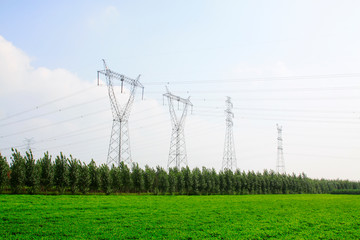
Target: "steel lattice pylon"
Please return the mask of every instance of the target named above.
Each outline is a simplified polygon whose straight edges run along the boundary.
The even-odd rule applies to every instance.
[[[233,121],[234,115],[232,111],[233,105],[230,97],[227,97],[226,102],[225,100],[226,106],[226,111],[225,109],[226,117],[226,129],[225,140],[223,158],[222,166],[222,170],[236,170],[237,166],[235,150],[234,142],[233,127]]]
[[[186,99],[173,95],[166,87],[167,93],[163,94],[164,97],[167,97],[168,101],[170,116],[171,114],[172,126],[172,132],[171,137],[169,154],[168,163],[167,167],[169,168],[172,164],[180,170],[181,164],[188,166],[187,159],[186,148],[184,130],[185,121],[187,114],[188,106],[193,106],[189,99],[190,97]],[[183,108],[182,113],[180,117],[177,116],[174,106],[174,101],[177,101],[178,105],[180,102],[183,104]]]
[[[121,74],[114,72],[107,67],[105,60],[103,60],[104,68],[106,69],[97,72],[98,82],[99,85],[99,75],[102,74],[106,77],[106,83],[108,87],[108,93],[110,101],[113,118],[112,128],[109,146],[107,160],[107,165],[114,163],[119,166],[121,161],[125,162],[127,164],[131,164],[132,162],[130,144],[129,131],[128,124],[128,120],[134,100],[137,87],[142,87],[142,94],[144,90],[143,85],[139,82],[140,74],[136,79],[132,79],[125,76]],[[120,98],[115,94],[114,87],[117,86],[121,86],[121,93],[123,93],[124,82],[129,86],[129,96],[125,103],[121,104]]]
[[[285,164],[284,160],[283,151],[282,127],[277,124],[277,128],[278,136],[277,140],[278,140],[277,154],[277,158],[276,171],[277,173],[284,174],[285,172]]]

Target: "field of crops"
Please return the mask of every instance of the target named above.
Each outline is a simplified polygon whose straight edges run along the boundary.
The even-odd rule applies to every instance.
[[[293,195],[201,196],[129,196],[113,195],[109,196],[73,195],[52,196],[32,195],[0,195],[0,238],[9,239],[31,239],[35,238],[56,239],[71,238],[75,239],[146,238],[179,238],[183,239],[220,238],[230,239],[247,238],[256,239],[271,238],[282,239],[301,238],[312,239],[316,238],[337,239],[360,239],[360,196],[340,195]]]

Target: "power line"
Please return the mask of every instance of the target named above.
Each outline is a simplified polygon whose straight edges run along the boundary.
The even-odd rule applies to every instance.
[[[87,91],[96,87],[97,86],[91,86],[91,87],[84,89],[81,90],[65,96],[52,100],[49,101],[39,105],[27,110],[13,114],[4,118],[0,119],[0,121],[6,120],[20,115],[33,111],[43,107],[54,103],[65,99],[68,98],[72,97],[81,93],[83,93]]]
[[[302,101],[317,100],[321,101],[326,100],[359,100],[360,98],[359,96],[339,96],[335,97],[303,97],[299,98],[291,97],[284,97],[278,98],[280,97],[274,98],[235,98],[236,101],[270,101],[268,100],[273,101]],[[221,99],[219,98],[192,98],[192,100],[201,101],[205,102],[209,101],[213,102],[214,101],[221,101]]]
[[[109,133],[108,135],[104,135],[103,137],[99,137],[90,139],[83,140],[72,142],[62,145],[52,146],[48,147],[49,149],[62,147],[76,145],[83,143],[93,142],[96,139],[100,139],[100,140],[106,137],[109,137]],[[94,132],[102,130],[108,127],[102,127],[96,130],[87,131],[82,133],[68,136],[65,137],[71,137],[88,133],[89,132]],[[52,138],[44,140],[35,142],[36,144],[42,142],[51,140]],[[143,127],[138,127],[131,130],[141,129]],[[161,121],[157,123],[158,124],[160,124],[164,122],[165,121]],[[38,151],[46,150],[47,149],[43,148]],[[11,147],[7,148],[3,148],[2,150],[6,149],[10,149]],[[155,125],[157,125],[156,124],[152,124],[152,126]],[[57,139],[52,139],[55,140],[59,140]],[[14,147],[15,148],[19,146]]]
[[[89,139],[81,141],[72,142],[67,144],[59,145],[53,147],[49,147],[50,149],[53,148],[60,148],[68,146],[78,145],[79,144],[86,143],[98,140],[100,139],[109,137],[109,135],[104,135],[102,136],[98,136],[94,138]],[[39,151],[43,150],[42,151],[47,150],[45,149],[41,149]]]
[[[52,126],[57,125],[68,122],[79,119],[89,116],[97,114],[104,112],[109,111],[108,107],[107,109],[105,109],[98,111],[83,115],[78,116],[73,118],[58,122],[42,126],[30,129],[24,131],[16,132],[11,134],[0,136],[0,138],[4,138],[17,135],[24,133],[29,132],[40,129]]]
[[[93,125],[91,125],[85,128],[80,129],[63,134],[58,135],[44,139],[37,141],[34,142],[34,144],[36,144],[49,141],[55,141],[59,139],[75,136],[85,134],[93,131],[95,130],[91,130],[92,128],[93,127],[105,125],[108,121],[105,122],[97,123]],[[138,119],[132,122],[136,122],[141,121],[145,119],[149,119],[160,115],[164,115],[164,113],[160,114],[157,114],[146,117],[147,118]],[[21,144],[21,145],[6,147],[1,148],[0,150],[4,150],[8,149],[15,148],[23,147],[24,145],[25,144]],[[144,112],[150,110],[151,110],[151,108],[143,111]],[[137,112],[139,113],[135,113],[132,115],[138,114],[141,112]],[[85,132],[79,133],[77,133],[83,131],[86,130]],[[105,129],[105,127],[103,127],[99,129]],[[138,128],[133,128],[133,130],[136,130]],[[160,121],[163,123],[166,121],[164,120],[165,121]]]
[[[359,122],[343,121],[334,121],[316,120],[307,120],[289,119],[271,118],[255,118],[249,117],[251,118],[245,117],[241,117],[242,119],[255,120],[261,120],[278,121],[287,121],[309,123],[330,123],[328,124],[337,123],[335,124],[339,123],[354,124],[360,124],[360,120]]]
[[[101,97],[103,98],[98,98],[94,100],[89,101],[78,104],[75,104],[67,107],[56,109],[58,110],[53,111],[38,115],[23,119],[22,119],[15,121],[7,123],[0,125],[0,127],[8,126],[11,125],[22,122],[36,118],[50,115],[56,113],[62,112],[70,109],[78,107],[83,106],[90,103],[97,102],[97,101],[105,99],[107,97]]]
[[[270,113],[265,115],[266,117],[284,117],[295,118],[301,120],[335,120],[333,121],[342,120],[350,120],[359,121],[359,118],[354,116],[355,117],[345,116],[325,116],[319,115],[321,116],[307,115],[301,115],[301,116],[290,114],[292,115],[287,114],[275,113]],[[260,116],[260,117],[264,116],[264,114],[265,113],[256,113],[250,112],[252,113],[244,113],[240,115],[243,116]]]
[[[345,74],[334,74],[312,75],[307,75],[291,76],[287,76],[259,77],[240,78],[224,79],[193,80],[185,81],[177,81],[171,82],[167,81],[149,82],[147,84],[152,85],[156,85],[177,84],[205,84],[203,83],[212,84],[218,84],[220,80],[222,84],[225,83],[237,83],[259,81],[289,81],[302,79],[303,80],[326,79],[349,78],[355,78],[360,77],[360,73],[349,73]]]
[[[103,135],[105,136],[89,139],[78,141],[73,142],[61,145],[53,146],[51,148],[51,146],[47,148],[43,148],[36,151],[43,151],[49,149],[64,147],[68,146],[77,145],[78,145],[82,143],[94,142],[94,140],[99,139],[101,140],[102,139],[106,137],[108,137],[108,135]],[[144,127],[138,127],[133,129],[132,130],[140,129]],[[163,121],[161,121],[155,124],[161,124],[165,122]],[[153,143],[151,143],[145,142],[148,144],[152,146],[153,146]],[[208,127],[205,132],[204,130],[205,133],[210,133],[207,131]],[[150,125],[147,126],[153,126],[154,124]],[[162,131],[165,133],[165,132],[163,129]],[[144,145],[139,144],[142,146]],[[165,139],[164,137],[163,139]]]
[[[286,153],[286,155],[302,156],[311,157],[317,157],[326,158],[341,159],[346,160],[344,159],[358,160],[358,158],[348,157],[341,157],[326,155],[320,155],[310,154],[294,153]]]
[[[261,117],[265,116],[266,117],[284,117],[291,118],[288,120],[295,118],[298,120],[303,120],[307,121],[309,120],[313,121],[324,120],[332,120],[337,121],[350,120],[359,121],[359,120],[358,116],[351,116],[353,117],[347,116],[322,116],[306,115],[296,116],[276,113],[272,113],[265,115],[262,113],[259,114],[250,112],[252,113],[243,113],[239,114],[241,119],[242,118],[246,117],[245,118],[254,116],[256,117],[260,116]],[[195,112],[194,115],[214,117],[218,117],[222,116],[220,111],[216,112],[212,111],[204,111],[200,110]]]
[[[237,110],[248,111],[267,111],[286,112],[301,112],[320,113],[352,113],[352,114],[356,113],[360,113],[360,110],[356,111],[335,110],[326,110],[306,109],[291,109],[285,108],[279,109],[281,108],[276,109],[272,108],[259,108],[253,107],[255,108],[241,107],[235,107],[233,108]],[[197,106],[196,109],[200,108],[209,109],[219,110],[222,108],[220,107],[201,106]]]
[[[204,93],[208,94],[215,93],[217,94],[222,93],[228,93],[249,92],[277,92],[304,91],[334,91],[355,90],[359,90],[360,86],[336,86],[332,87],[328,87],[312,88],[306,87],[308,88],[282,88],[276,89],[278,88],[258,89],[246,89],[228,90],[224,91],[214,90],[213,91],[209,90],[199,90],[193,91],[195,90],[187,91],[178,91],[181,93],[193,94],[194,93]],[[149,91],[146,93],[161,93],[161,91]]]

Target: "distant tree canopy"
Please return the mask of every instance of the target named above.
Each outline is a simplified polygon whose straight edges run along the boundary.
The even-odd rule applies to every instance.
[[[360,182],[341,180],[311,179],[303,173],[299,175],[291,174],[278,174],[271,170],[265,170],[261,173],[252,171],[247,172],[238,170],[234,171],[228,170],[218,172],[214,169],[209,169],[205,167],[191,169],[184,167],[180,169],[172,168],[166,170],[158,165],[155,169],[147,165],[143,170],[137,163],[128,166],[122,162],[119,166],[108,166],[104,164],[98,167],[92,159],[88,165],[70,156],[68,159],[62,152],[52,162],[52,157],[46,152],[42,158],[35,160],[31,151],[26,151],[24,158],[17,149],[13,149],[9,167],[5,157],[0,156],[0,192],[25,193],[33,194],[38,193],[74,194],[101,193],[109,194],[114,193],[172,194],[197,195],[232,194],[311,194],[336,193],[348,192],[352,193],[360,191]]]
[[[0,193],[1,193],[4,187],[8,185],[9,176],[10,172],[10,169],[6,159],[6,157],[3,157],[0,153]]]

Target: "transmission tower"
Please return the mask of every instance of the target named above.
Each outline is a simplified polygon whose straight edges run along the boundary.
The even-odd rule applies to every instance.
[[[282,174],[286,173],[285,172],[285,165],[284,161],[283,150],[282,127],[277,124],[277,128],[278,136],[277,141],[278,139],[277,156],[277,160],[276,169],[277,173]]]
[[[23,142],[24,142],[25,148],[24,150],[28,151],[28,150],[32,149],[31,145],[34,143],[34,139],[33,137],[31,138],[25,138]]]
[[[234,143],[233,128],[233,121],[234,115],[232,111],[233,105],[230,97],[227,97],[226,102],[225,100],[226,106],[226,111],[225,109],[226,117],[226,129],[225,140],[223,158],[222,166],[222,170],[227,170],[225,169],[234,170],[237,168],[235,149]]]
[[[189,106],[193,107],[193,105],[190,101],[190,96],[186,99],[180,97],[172,94],[166,86],[167,93],[163,94],[163,97],[167,97],[168,100],[169,110],[171,116],[172,124],[172,132],[171,137],[169,154],[167,167],[169,168],[172,164],[179,169],[181,164],[188,166],[187,159],[185,140],[184,131],[185,119],[187,115],[188,108]],[[181,117],[177,116],[174,105],[174,102],[177,102],[178,110],[180,110],[179,104],[182,103],[183,107]]]
[[[142,96],[144,92],[144,86],[139,82],[140,74],[136,79],[132,79],[121,74],[115,72],[109,69],[106,64],[105,60],[103,60],[104,70],[97,71],[98,84],[99,86],[99,76],[100,74],[104,75],[106,79],[106,83],[108,87],[108,93],[110,101],[113,118],[113,122],[108,152],[107,161],[107,165],[114,163],[119,166],[122,161],[130,165],[132,162],[130,146],[129,130],[128,125],[128,121],[132,105],[134,100],[137,87],[142,88]],[[127,84],[129,87],[129,95],[125,102],[123,98],[120,101],[120,96],[115,94],[115,87],[121,87],[121,93],[123,93],[124,84]]]

